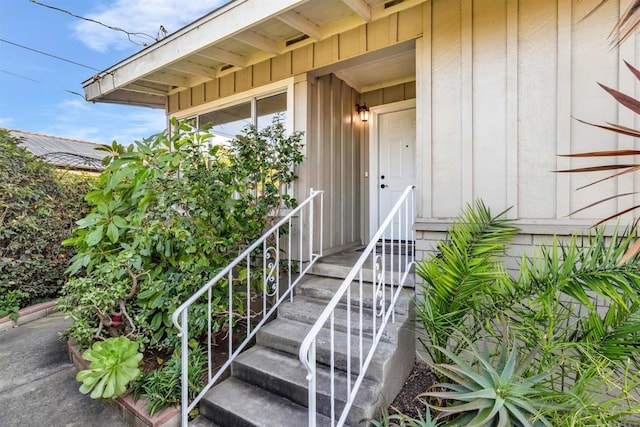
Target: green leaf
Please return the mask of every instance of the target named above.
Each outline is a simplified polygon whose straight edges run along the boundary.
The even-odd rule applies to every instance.
[[[112,222],[108,224],[107,231],[106,235],[112,243],[116,243],[118,241],[119,235],[119,230],[117,226]]]
[[[104,226],[100,225],[84,237],[85,243],[89,246],[94,246],[98,244],[101,240],[102,239]]]
[[[154,316],[150,324],[151,329],[155,331],[159,328],[162,323],[163,313],[161,312],[157,312]]]
[[[122,217],[118,215],[114,215],[112,219],[112,222],[119,228],[126,228],[127,226],[128,225],[126,220]]]
[[[159,291],[155,289],[147,289],[138,293],[138,299],[144,300],[148,299],[152,296],[156,294]]]
[[[97,213],[92,213],[90,214],[89,214],[85,217],[77,221],[76,222],[78,228],[89,228],[103,221],[104,221],[104,216]]]

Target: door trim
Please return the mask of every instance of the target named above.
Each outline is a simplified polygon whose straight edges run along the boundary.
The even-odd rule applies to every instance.
[[[372,237],[376,232],[378,227],[378,197],[379,173],[378,168],[379,146],[379,122],[378,115],[383,114],[416,108],[416,98],[408,100],[402,101],[371,107],[368,124],[369,136],[369,229],[367,241],[370,241]]]

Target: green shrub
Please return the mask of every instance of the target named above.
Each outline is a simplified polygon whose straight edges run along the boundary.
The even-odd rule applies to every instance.
[[[20,141],[5,130],[0,129],[0,296],[0,312],[15,312],[16,303],[21,307],[56,296],[68,277],[65,272],[75,251],[72,247],[62,247],[61,242],[71,236],[74,222],[86,214],[88,207],[83,198],[90,188],[90,178],[67,173],[61,174],[51,165],[32,156],[28,151],[17,145]]]
[[[431,391],[424,396],[446,400],[444,406],[429,403],[441,419],[448,414],[472,425],[492,426],[498,415],[508,425],[545,424],[575,426],[608,426],[637,424],[640,419],[640,396],[638,392],[640,360],[640,256],[627,259],[625,255],[636,237],[635,229],[605,237],[604,229],[597,229],[591,236],[584,238],[572,237],[564,244],[556,239],[549,245],[542,245],[532,257],[523,256],[517,278],[508,275],[500,257],[505,252],[513,227],[497,216],[493,217],[481,203],[467,207],[462,219],[455,222],[450,231],[450,237],[439,245],[440,252],[419,264],[415,272],[425,280],[416,303],[417,315],[426,332],[423,343],[437,374],[451,382],[437,385],[450,391]],[[523,391],[550,405],[542,407],[519,397],[528,407],[501,410],[491,389]],[[506,354],[512,355],[514,360],[527,360],[517,378],[537,378],[526,390],[519,384],[499,384],[504,378]],[[476,341],[492,351],[481,357],[473,350]]]
[[[277,117],[271,126],[259,131],[250,126],[227,145],[218,145],[206,148],[211,135],[181,123],[173,122],[174,133],[155,135],[126,148],[114,143],[109,149],[115,154],[87,198],[92,207],[91,212],[77,223],[74,237],[65,242],[78,250],[69,271],[73,274],[86,269],[87,277],[75,277],[67,283],[59,306],[74,319],[69,333],[84,349],[97,337],[126,335],[146,346],[170,351],[179,343],[170,318],[176,308],[239,254],[242,248],[260,236],[278,214],[280,207],[292,207],[296,201],[283,192],[283,188],[295,179],[295,166],[302,161],[300,132],[286,137],[283,124]],[[212,289],[214,331],[230,328],[221,314],[228,309],[229,299],[226,283]],[[207,325],[204,305],[196,304],[190,313],[196,325],[190,329],[191,338],[199,339]],[[242,293],[234,294],[235,307],[242,308]]]

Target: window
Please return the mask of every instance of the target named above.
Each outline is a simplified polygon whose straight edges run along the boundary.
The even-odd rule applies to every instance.
[[[258,98],[253,98],[249,101],[201,114],[197,116],[197,123],[199,128],[206,130],[215,136],[211,144],[227,142],[242,132],[242,129],[249,125],[255,125],[258,129],[262,129],[271,124],[274,117],[279,114],[283,116],[283,120],[286,120],[287,104],[287,96],[285,92],[279,94]]]

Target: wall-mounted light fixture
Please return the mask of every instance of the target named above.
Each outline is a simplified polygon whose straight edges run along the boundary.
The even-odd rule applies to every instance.
[[[364,122],[368,121],[369,115],[369,110],[365,103],[362,105],[356,104],[356,110],[360,117],[363,122]]]

